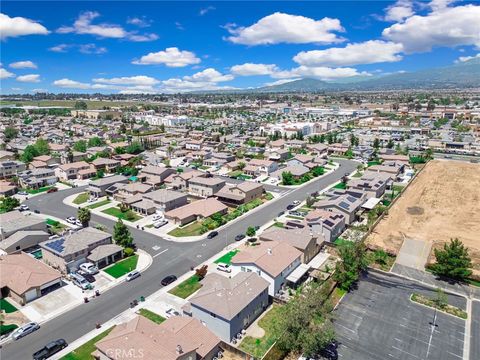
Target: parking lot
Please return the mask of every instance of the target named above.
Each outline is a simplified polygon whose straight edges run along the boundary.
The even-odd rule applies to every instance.
[[[413,282],[392,276],[371,273],[359,283],[358,289],[346,295],[335,312],[335,327],[339,344],[339,359],[372,360],[396,359],[401,360],[454,360],[463,358],[465,321],[461,319],[428,308],[410,301],[410,295],[414,292],[435,298],[436,292]],[[465,298],[448,295],[449,303],[465,310],[466,304]]]

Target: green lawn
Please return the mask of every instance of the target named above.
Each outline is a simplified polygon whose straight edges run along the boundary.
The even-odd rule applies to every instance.
[[[177,237],[196,236],[201,235],[202,223],[198,221],[196,221],[182,227],[178,227],[172,230],[168,233],[169,235]]]
[[[304,218],[300,216],[286,215],[286,218],[294,219],[299,220],[303,220]]]
[[[54,187],[55,186],[46,186],[36,189],[26,189],[25,191],[30,194],[36,194],[40,193],[45,192]]]
[[[227,253],[221,257],[216,260],[215,263],[217,264],[221,263],[230,265],[231,263],[232,258],[240,251],[238,250],[234,250]]]
[[[258,323],[259,326],[264,329],[265,333],[263,337],[259,338],[248,336],[245,337],[239,346],[240,349],[252,355],[256,358],[262,358],[267,351],[278,339],[280,334],[277,334],[275,330],[275,325],[279,322],[282,315],[281,306],[274,306],[265,316],[260,319]]]
[[[17,308],[7,301],[7,300],[3,298],[1,299],[0,300],[0,310],[4,311],[7,313],[12,313],[18,310],[17,309]]]
[[[348,245],[352,245],[353,243],[354,242],[350,241],[344,239],[340,237],[338,237],[334,242],[335,245],[337,246]]]
[[[88,201],[90,195],[88,194],[90,193],[80,193],[73,201],[73,203],[79,205],[84,203]]]
[[[95,343],[96,343],[104,338],[113,330],[114,326],[101,333],[84,344],[66,355],[61,358],[61,360],[88,360],[92,359],[91,353],[96,350]]]
[[[192,276],[181,283],[174,288],[169,291],[169,293],[170,293],[181,298],[185,299],[196,291],[201,288],[200,280],[198,276],[194,275]]]
[[[66,226],[59,222],[55,220],[48,218],[46,219],[46,223],[55,234],[59,234],[63,232],[66,228]]]
[[[0,335],[8,334],[9,333],[15,330],[18,326],[14,324],[7,324],[9,325],[0,324]]]
[[[342,182],[337,183],[334,187],[333,185],[333,188],[340,189],[346,189],[346,184]]]
[[[373,160],[375,161],[369,161],[367,164],[368,167],[375,165],[381,165],[381,162],[379,161]]]
[[[472,279],[467,279],[466,282],[473,286],[480,287],[480,281]]]
[[[139,220],[143,218],[142,217],[132,212],[133,216],[131,219],[127,219],[127,215],[129,212],[123,212],[117,207],[113,207],[103,210],[102,212],[109,215],[117,217],[117,218],[131,222],[134,222]]]
[[[87,208],[92,209],[94,209],[108,204],[112,201],[106,199],[101,201],[87,206]]]
[[[165,318],[149,310],[143,308],[139,310],[138,313],[139,314],[152,321],[158,324],[160,324],[166,320]]]
[[[138,260],[138,255],[134,255],[118,262],[111,266],[103,270],[107,273],[115,278],[118,278],[136,269],[137,264]]]
[[[242,175],[243,172],[240,170],[236,170],[234,171],[233,171],[229,173],[228,172],[228,176],[236,178],[237,177],[241,175]]]

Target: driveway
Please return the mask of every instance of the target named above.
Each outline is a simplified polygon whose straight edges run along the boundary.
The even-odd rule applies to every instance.
[[[405,238],[396,260],[396,264],[398,264],[419,270],[424,270],[431,248],[432,244],[430,242],[408,238]]]
[[[334,324],[339,342],[339,359],[352,360],[458,360],[463,358],[465,320],[436,311],[410,301],[410,295],[414,292],[435,298],[436,292],[411,281],[392,276],[371,273],[359,283],[358,289],[346,294],[336,311]],[[463,309],[466,307],[466,300],[461,297],[449,295],[449,303]]]

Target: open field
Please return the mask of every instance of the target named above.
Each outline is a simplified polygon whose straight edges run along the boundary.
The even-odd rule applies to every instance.
[[[393,207],[389,210],[389,214],[378,224],[374,232],[367,238],[367,243],[398,251],[406,238],[430,242],[433,244],[432,249],[440,247],[452,238],[457,237],[469,248],[477,273],[480,272],[480,213],[480,165],[471,163],[453,161],[435,160],[430,162],[403,194]]]
[[[76,101],[74,100],[53,100],[31,101],[26,100],[22,101],[10,101],[4,100],[0,102],[0,107],[8,105],[27,106],[37,106],[41,107],[58,106],[62,106],[73,109]],[[89,100],[85,100],[88,106],[88,109],[103,109],[103,107],[117,107],[138,105],[138,103],[130,101],[111,101]]]

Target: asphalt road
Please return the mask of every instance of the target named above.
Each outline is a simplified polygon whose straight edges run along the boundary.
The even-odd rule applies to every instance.
[[[436,292],[409,280],[375,273],[371,273],[360,281],[357,290],[347,294],[335,312],[335,327],[339,344],[339,359],[352,360],[457,360],[463,358],[463,353],[465,321],[460,319],[411,302],[408,297],[414,292],[435,298]],[[467,300],[459,296],[449,295],[449,303],[458,307],[465,309]],[[476,357],[470,357],[470,359],[478,359],[479,354],[475,353]]]
[[[0,359],[5,360],[22,360],[31,359],[33,353],[54,339],[63,338],[69,343],[77,339],[86,333],[94,329],[96,323],[103,323],[119,314],[128,308],[130,301],[141,296],[148,296],[161,288],[160,282],[163,277],[172,274],[179,276],[189,271],[191,266],[196,266],[222,250],[229,244],[233,243],[235,235],[245,232],[248,226],[260,226],[268,222],[295,200],[303,200],[313,192],[319,191],[341,179],[344,175],[355,171],[358,163],[349,160],[335,159],[341,165],[337,170],[302,187],[286,193],[280,198],[262,207],[220,230],[218,236],[211,240],[203,240],[191,243],[181,243],[169,241],[148,233],[135,229],[130,229],[138,247],[150,253],[154,258],[152,265],[137,279],[130,283],[124,283],[111,289],[89,303],[81,305],[66,313],[42,325],[41,329],[16,342],[7,344],[0,350]],[[33,210],[39,209],[43,213],[64,219],[69,216],[76,216],[77,212],[75,208],[65,205],[62,201],[66,196],[82,191],[82,188],[74,188],[32,198],[25,203]],[[92,214],[92,222],[104,224],[111,232],[114,225],[113,221]]]

